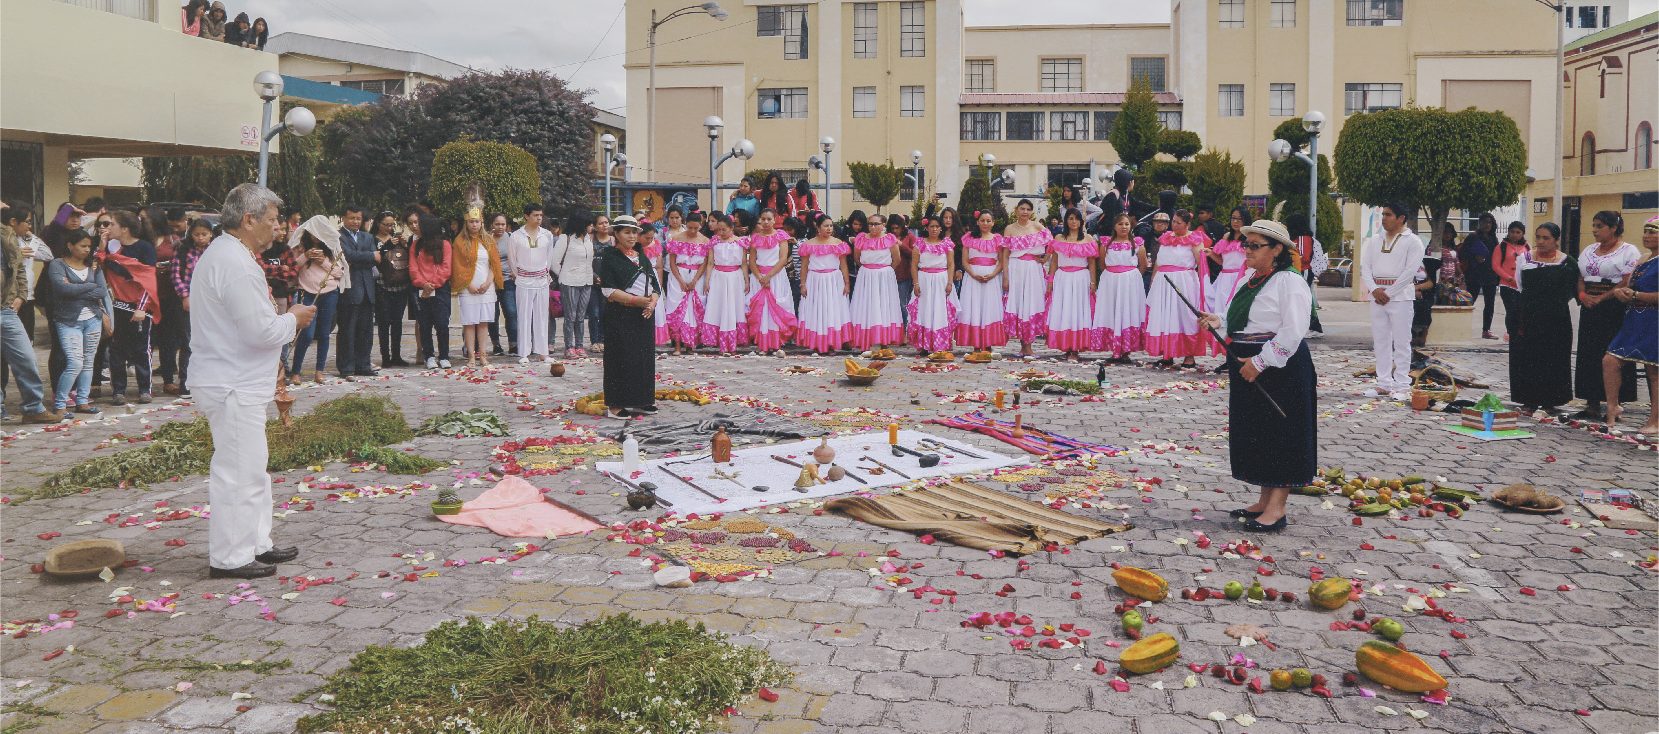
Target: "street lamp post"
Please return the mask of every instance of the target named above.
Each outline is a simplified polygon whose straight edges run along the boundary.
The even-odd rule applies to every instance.
[[[656,34],[660,26],[676,18],[692,14],[706,14],[718,21],[723,21],[729,16],[718,3],[712,1],[690,6],[671,12],[659,21],[655,8],[651,13],[651,20],[648,31],[649,60],[647,109],[647,180],[656,180],[654,172],[655,161],[654,156],[655,104]]]
[[[990,153],[982,153],[980,159],[982,166],[986,172],[987,183],[988,187],[993,184],[992,167],[995,163],[997,159],[995,155]]]
[[[614,164],[613,155],[617,141],[616,137],[610,133],[604,133],[599,139],[603,151],[602,160],[602,166],[604,170],[604,213],[608,220],[612,215],[612,199],[611,172]]]
[[[743,139],[733,146],[729,152],[721,157],[718,151],[720,132],[724,125],[723,120],[717,116],[709,116],[704,123],[710,142],[710,162],[709,183],[711,198],[709,212],[719,211],[718,198],[718,185],[717,176],[719,167],[731,159],[749,160],[755,155],[755,146],[749,139]]]
[[[273,105],[282,95],[284,84],[278,72],[267,70],[255,75],[254,86],[256,93],[263,101],[261,132],[258,164],[257,183],[263,187],[268,183],[269,143],[278,135],[288,131],[299,136],[306,136],[315,129],[316,119],[313,113],[305,107],[294,107],[285,115],[282,123],[271,127]]]
[[[824,155],[821,162],[824,178],[824,196],[821,206],[826,216],[830,216],[831,206],[832,153],[835,146],[835,140],[829,136],[823,136],[820,141],[820,149]]]
[[[911,154],[913,167],[910,175],[913,185],[914,198],[919,199],[922,195],[922,175],[920,166],[923,156],[921,150],[913,150]]]
[[[1268,147],[1269,157],[1276,162],[1283,161],[1293,156],[1307,165],[1310,169],[1309,186],[1309,230],[1317,233],[1318,176],[1317,161],[1317,142],[1325,120],[1324,115],[1317,111],[1310,111],[1302,118],[1302,127],[1310,134],[1308,154],[1297,150],[1286,140],[1276,138]]]

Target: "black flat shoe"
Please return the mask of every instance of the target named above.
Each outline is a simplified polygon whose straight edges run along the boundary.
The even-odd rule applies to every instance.
[[[216,567],[210,567],[210,578],[229,578],[252,579],[276,575],[277,569],[274,565],[254,561],[239,567],[228,569]]]
[[[278,548],[275,547],[265,552],[255,556],[255,560],[260,563],[267,564],[273,564],[286,562],[294,560],[299,555],[299,549],[295,547]]]
[[[1281,517],[1279,520],[1271,524],[1264,525],[1253,518],[1246,518],[1242,524],[1243,530],[1249,532],[1275,533],[1283,531],[1287,526],[1287,521],[1285,517]]]
[[[1236,519],[1248,519],[1252,520],[1261,515],[1262,513],[1258,511],[1250,511],[1242,508],[1229,511],[1229,517]]]

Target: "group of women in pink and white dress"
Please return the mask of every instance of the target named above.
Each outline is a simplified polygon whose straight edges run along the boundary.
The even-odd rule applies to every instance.
[[[709,346],[729,355],[746,347],[772,353],[790,344],[822,353],[909,345],[923,354],[963,347],[976,351],[993,350],[1018,342],[1021,356],[1030,356],[1038,339],[1074,360],[1086,352],[1103,353],[1116,362],[1128,362],[1132,353],[1145,352],[1167,365],[1195,366],[1195,358],[1221,353],[1212,337],[1200,329],[1194,310],[1223,314],[1246,274],[1238,229],[1249,222],[1236,211],[1224,238],[1213,244],[1185,210],[1175,212],[1170,228],[1160,235],[1153,262],[1129,215],[1118,216],[1108,238],[1087,235],[1082,211],[1067,209],[1059,236],[1035,221],[1033,204],[1022,199],[1011,222],[999,233],[992,213],[979,212],[959,225],[952,209],[920,221],[909,245],[875,222],[846,241],[836,236],[835,222],[818,213],[793,233],[782,230],[778,212],[763,208],[745,233],[726,213],[670,212],[658,240],[645,243],[647,253],[659,253],[666,294],[665,308],[658,309],[657,343],[681,351]],[[1149,271],[1154,275],[1149,291],[1142,276]],[[1221,271],[1213,281],[1208,274],[1212,265]]]

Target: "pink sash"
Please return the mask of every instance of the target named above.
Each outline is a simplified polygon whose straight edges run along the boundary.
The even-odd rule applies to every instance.
[[[1085,271],[1089,268],[1085,266],[1061,266],[1057,269],[1064,272],[1074,272]]]
[[[868,264],[861,264],[861,269],[879,269],[891,267],[891,264],[887,263],[870,263]]]
[[[1137,266],[1127,265],[1108,265],[1104,267],[1107,272],[1116,273],[1124,273],[1138,270]]]
[[[982,266],[993,266],[997,264],[997,259],[993,258],[987,258],[976,257],[972,258],[969,258],[968,263],[973,265]]]
[[[935,274],[948,272],[948,268],[938,267],[940,268],[920,267],[920,272]]]
[[[742,266],[738,265],[722,265],[716,264],[712,267],[719,272],[736,272],[740,270]]]

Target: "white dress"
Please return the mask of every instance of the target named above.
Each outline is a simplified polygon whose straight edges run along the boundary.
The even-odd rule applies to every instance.
[[[850,308],[852,328],[851,339],[854,347],[860,350],[869,350],[881,345],[898,344],[904,341],[901,308],[896,275],[894,271],[891,249],[896,243],[896,238],[888,233],[878,238],[862,234],[855,238],[853,249],[859,259],[860,268],[854,284]]]
[[[840,350],[851,338],[849,298],[843,293],[844,285],[840,269],[841,259],[851,250],[845,242],[836,241],[828,244],[804,243],[797,246],[804,259],[804,293],[798,311],[800,321],[796,344],[822,353]]]
[[[689,293],[682,290],[675,273],[689,282],[697,275],[705,258],[708,244],[684,241],[670,241],[665,246],[668,252],[674,254],[676,261],[666,274],[667,299],[665,305],[667,310],[666,325],[672,337],[682,344],[693,347],[699,345],[699,333],[705,309],[701,293],[703,289],[701,282]]]
[[[1184,237],[1176,237],[1173,232],[1167,232],[1161,237],[1153,283],[1147,297],[1148,313],[1145,329],[1145,349],[1148,354],[1166,359],[1181,359],[1218,353],[1214,339],[1199,328],[1197,317],[1181,298],[1183,294],[1195,309],[1206,303],[1205,289],[1207,284],[1203,259],[1196,249],[1208,241],[1204,234],[1194,229]]]
[[[458,295],[460,310],[460,319],[463,326],[494,322],[496,295],[493,286],[493,273],[490,267],[490,259],[486,246],[479,242],[477,248],[476,263],[469,288]],[[482,293],[474,294],[469,290],[487,285]]]
[[[1046,267],[1041,259],[1054,237],[1046,228],[1036,232],[1018,236],[1003,236],[1004,247],[1009,251],[1008,264],[1008,276],[1009,286],[1005,306],[1006,327],[1010,337],[1025,342],[1033,341],[1046,333],[1047,283]]]
[[[654,342],[658,347],[669,344],[671,339],[666,320],[668,310],[666,300],[663,300],[654,311]],[[662,259],[664,254],[662,244],[658,242],[654,242],[644,249],[645,256],[652,262],[652,267],[660,269],[664,263]]]
[[[980,239],[972,235],[964,235],[962,255],[964,259],[963,266],[968,275],[963,277],[960,292],[956,343],[978,349],[988,349],[1006,345],[1007,339],[1004,299],[1000,278],[994,278],[982,284],[969,275],[984,277],[995,271],[1003,237],[993,234],[989,239]]]
[[[739,239],[711,242],[708,249],[712,264],[708,276],[704,316],[701,324],[699,338],[703,343],[717,346],[721,352],[731,352],[747,341],[747,326],[746,322],[748,282],[743,269],[746,241]]]
[[[1240,285],[1248,279],[1251,270],[1245,266],[1245,254],[1240,241],[1226,239],[1217,242],[1213,249],[1221,258],[1221,270],[1214,282],[1209,284],[1207,288],[1208,311],[1225,317],[1232,300]]]
[[[1105,245],[1105,255],[1095,294],[1091,351],[1100,351],[1123,355],[1142,349],[1144,344],[1144,326],[1147,310],[1144,282],[1138,266],[1137,251],[1144,246],[1143,240],[1137,236],[1132,242],[1114,241]]]
[[[948,237],[937,243],[917,241],[917,270],[915,285],[919,287],[919,294],[912,297],[908,305],[909,319],[907,330],[908,342],[917,349],[928,352],[952,350],[958,312],[956,291],[950,278],[949,264],[956,246]]]
[[[795,308],[786,267],[775,274],[767,287],[762,287],[758,277],[751,275],[749,281],[749,297],[746,316],[750,337],[760,351],[771,351],[779,349],[791,340],[797,327]],[[757,271],[764,273],[776,266],[790,238],[786,232],[776,231],[771,235],[750,235],[747,246],[753,251]]]
[[[1091,349],[1092,317],[1091,277],[1088,260],[1098,251],[1094,239],[1086,237],[1084,242],[1051,241],[1049,247],[1053,254],[1059,258],[1046,308],[1047,347],[1067,352]]]

